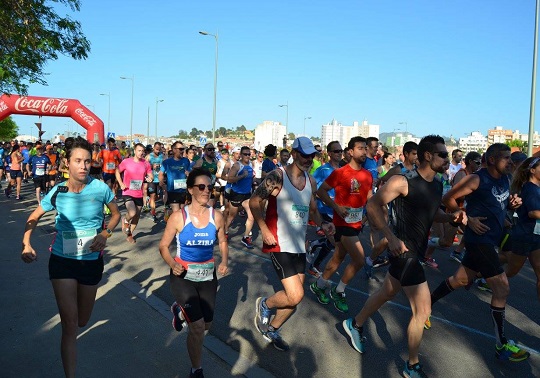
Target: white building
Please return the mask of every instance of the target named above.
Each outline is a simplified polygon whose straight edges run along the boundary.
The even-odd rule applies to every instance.
[[[355,136],[370,137],[374,137],[379,138],[379,130],[380,126],[369,124],[367,120],[362,121],[361,125],[358,121],[354,121],[352,126],[345,126],[333,119],[330,123],[321,126],[321,145],[324,149],[328,143],[335,140],[339,141],[342,147],[346,147],[350,139]]]
[[[513,140],[519,140],[523,142],[528,142],[529,133],[525,133],[524,134],[520,133],[518,129],[513,132]],[[533,147],[539,147],[540,145],[540,136],[537,131],[534,131],[533,138]]]
[[[487,137],[482,135],[479,131],[473,131],[469,136],[465,137],[459,139],[459,147],[465,154],[472,151],[483,152],[487,149],[488,139]]]
[[[387,137],[386,141],[382,142],[387,146],[393,147],[400,146],[404,146],[405,143],[410,141],[414,142],[418,144],[420,142],[421,138],[414,137],[413,134],[406,132],[407,133],[400,132],[396,133],[395,133],[391,136]]]
[[[280,148],[283,144],[283,138],[286,134],[286,127],[279,122],[269,121],[265,121],[261,124],[257,125],[255,129],[254,148],[259,151],[264,150],[265,146],[272,144]]]

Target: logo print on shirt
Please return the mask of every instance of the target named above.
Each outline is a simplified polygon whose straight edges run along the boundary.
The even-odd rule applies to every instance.
[[[353,193],[358,193],[360,192],[360,188],[361,184],[354,178],[352,180],[351,178],[351,183],[350,192]]]
[[[504,210],[505,206],[505,202],[506,200],[509,196],[509,191],[504,189],[504,188],[492,186],[492,193],[495,198],[499,203],[502,209]]]

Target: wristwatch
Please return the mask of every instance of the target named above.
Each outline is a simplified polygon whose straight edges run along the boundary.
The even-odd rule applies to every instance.
[[[113,234],[112,230],[111,230],[108,228],[105,229],[105,230],[107,233],[107,238],[110,238],[112,235]]]

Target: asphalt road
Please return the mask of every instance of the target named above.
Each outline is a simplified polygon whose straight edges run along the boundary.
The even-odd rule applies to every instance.
[[[351,347],[341,326],[342,321],[358,312],[368,296],[379,288],[387,268],[376,269],[374,279],[368,280],[361,271],[346,290],[350,310],[349,314],[341,314],[332,305],[324,306],[318,303],[308,286],[315,279],[306,275],[305,296],[294,315],[282,328],[282,337],[292,346],[288,352],[277,351],[254,330],[253,321],[256,297],[267,296],[280,289],[280,284],[268,257],[260,252],[261,242],[255,226],[253,238],[256,248],[248,251],[240,242],[245,218],[238,218],[230,234],[230,275],[220,279],[215,318],[211,334],[265,370],[278,377],[396,377],[400,375],[407,356],[406,329],[411,312],[405,296],[400,294],[380,309],[364,327],[368,339],[365,355],[360,355]],[[502,362],[495,359],[493,328],[489,309],[490,295],[473,287],[469,291],[459,290],[438,302],[433,308],[432,329],[425,332],[421,348],[421,361],[428,376],[439,377],[540,377],[540,305],[536,295],[536,276],[527,262],[520,274],[510,280],[511,292],[506,309],[506,335],[531,351],[530,360],[521,363]],[[110,240],[105,259],[108,267],[115,269],[141,286],[141,291],[169,303],[173,301],[168,282],[169,269],[159,255],[158,245],[165,223],[154,224],[148,215],[144,215],[135,233],[136,245],[127,244],[119,228]],[[431,290],[452,273],[459,265],[449,258],[449,251],[437,250],[434,256],[440,265],[438,269],[425,268]],[[26,217],[36,204],[28,199],[17,211]],[[363,246],[369,254],[367,241],[368,229],[362,235]],[[307,237],[314,238],[314,230],[311,226]],[[340,277],[336,274],[332,280],[337,283]],[[141,327],[145,326],[145,320],[141,318]]]

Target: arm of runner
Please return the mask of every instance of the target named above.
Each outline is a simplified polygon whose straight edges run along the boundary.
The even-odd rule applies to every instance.
[[[395,165],[397,166],[392,167],[384,176],[379,179],[379,184],[387,182],[391,177],[401,172],[401,169],[399,165]]]
[[[123,181],[121,175],[119,168],[117,167],[115,170],[115,175],[116,179],[119,184],[120,187],[123,191],[126,187],[126,186]]]
[[[30,263],[37,259],[37,255],[36,251],[32,248],[31,243],[31,235],[33,231],[36,227],[38,223],[41,218],[45,213],[44,209],[39,205],[32,213],[29,217],[26,223],[22,243],[22,252],[21,259],[26,263]]]
[[[514,210],[518,208],[522,205],[522,198],[517,194],[511,194],[509,198],[508,207],[509,209]]]
[[[335,203],[328,194],[328,190],[334,189],[327,183],[324,181],[316,192],[316,194],[325,204],[329,206],[342,218],[347,218],[348,212],[346,208]]]
[[[270,172],[252,195],[249,201],[250,210],[262,233],[264,243],[268,245],[276,245],[277,242],[268,227],[264,219],[262,205],[271,195],[276,196],[282,188],[283,183],[282,170],[275,170]]]
[[[405,177],[397,175],[393,177],[372,196],[367,203],[366,208],[370,225],[375,229],[381,231],[388,241],[388,248],[392,254],[392,255],[397,256],[408,251],[408,250],[403,241],[395,236],[385,219],[385,210],[384,206],[399,196],[406,196],[408,193],[408,183]]]
[[[193,168],[201,168],[203,163],[203,159],[205,158],[202,157],[198,159],[193,166]]]
[[[229,173],[227,177],[227,181],[230,183],[235,183],[239,181],[247,176],[247,170],[245,170],[242,174],[238,175],[237,174],[239,170],[239,166],[238,164],[234,164],[229,171]]]
[[[310,202],[310,218],[314,221],[316,225],[322,228],[326,235],[333,235],[335,232],[335,227],[333,223],[329,222],[323,220],[318,210],[316,199],[316,187],[317,183],[316,183],[315,179],[310,176],[309,177],[312,188],[312,194]]]
[[[159,244],[159,250],[162,258],[172,270],[173,274],[179,276],[184,272],[185,268],[174,259],[170,254],[169,247],[175,236],[179,232],[183,229],[183,216],[182,211],[176,211],[170,216],[165,229],[162,237]]]
[[[479,176],[475,174],[471,174],[461,180],[448,192],[442,197],[442,202],[447,209],[452,212],[456,212],[460,210],[460,208],[457,202],[458,199],[462,198],[471,193],[478,188],[480,181]]]
[[[111,217],[107,225],[107,228],[97,235],[96,236],[93,241],[89,248],[92,251],[102,251],[106,246],[106,242],[109,236],[107,229],[113,231],[116,227],[120,221],[120,214],[118,206],[114,200],[105,205],[109,208],[111,213]]]
[[[228,273],[228,256],[229,252],[228,247],[228,243],[227,239],[225,235],[224,226],[225,221],[223,216],[221,212],[217,211],[213,213],[214,215],[215,224],[217,228],[217,235],[219,244],[219,248],[221,255],[221,262],[218,267],[218,273],[223,276]]]

